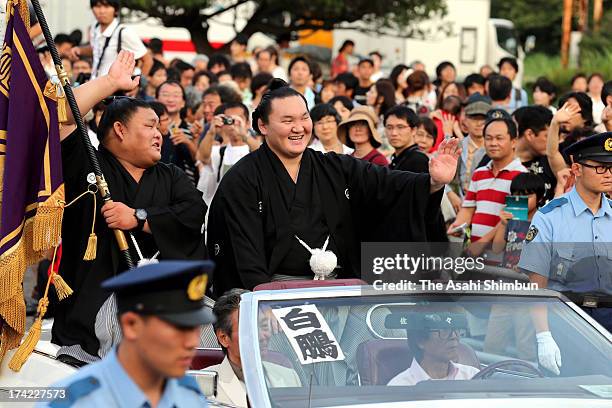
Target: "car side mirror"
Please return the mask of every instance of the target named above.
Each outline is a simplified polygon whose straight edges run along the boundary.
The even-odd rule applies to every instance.
[[[218,373],[214,371],[206,370],[188,370],[185,374],[194,377],[204,395],[208,398],[216,398],[217,394]]]

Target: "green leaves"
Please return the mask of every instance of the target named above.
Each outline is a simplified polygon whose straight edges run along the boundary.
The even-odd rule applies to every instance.
[[[279,0],[229,0],[225,1],[203,0],[123,0],[122,5],[132,10],[143,11],[150,16],[160,18],[165,26],[187,28],[191,33],[199,52],[207,52],[206,20],[227,10],[242,9],[251,9],[250,17],[242,32],[248,35],[259,31],[274,35],[302,30],[319,28],[332,29],[340,24],[354,24],[364,30],[409,36],[415,34],[414,30],[415,24],[434,15],[443,15],[445,11],[445,0],[390,0],[386,1],[366,0]],[[253,6],[248,8],[247,3]]]

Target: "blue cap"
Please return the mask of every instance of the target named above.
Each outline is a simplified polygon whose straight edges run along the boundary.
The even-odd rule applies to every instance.
[[[210,309],[204,306],[204,296],[214,265],[212,261],[160,261],[159,263],[145,265],[125,272],[102,283],[102,288],[115,293],[119,313],[131,311],[146,315],[154,315],[176,325],[190,327],[214,322],[215,319]]]
[[[562,152],[566,155],[572,155],[574,162],[578,162],[589,159],[594,161],[606,163],[612,163],[612,132],[606,132],[588,137],[574,143],[568,147]]]

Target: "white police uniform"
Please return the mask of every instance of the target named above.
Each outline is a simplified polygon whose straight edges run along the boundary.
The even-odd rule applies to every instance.
[[[595,292],[612,295],[612,202],[602,195],[602,205],[597,213],[593,215],[575,189],[552,201],[537,212],[532,221],[518,266],[527,271],[537,273],[549,279],[549,288],[560,291],[568,291],[580,293]]]
[[[594,215],[574,187],[571,191],[549,203],[538,211],[533,219],[525,241],[518,267],[526,271],[536,273],[548,278],[548,285],[550,289],[584,295],[577,297],[577,303],[596,320],[609,330],[612,330],[612,309],[609,305],[609,298],[612,294],[612,201],[602,194],[600,208]],[[589,159],[608,164],[612,158],[612,133],[604,133],[576,143],[566,150],[578,162]],[[606,299],[598,305],[600,297]]]
[[[152,406],[146,396],[123,368],[117,358],[116,350],[112,350],[103,360],[80,369],[75,375],[53,386],[66,388],[65,398],[37,405],[39,407],[63,408],[74,407],[98,407],[139,408]],[[176,379],[167,379],[161,398],[157,406],[159,408],[188,407],[207,407],[206,399],[195,380],[191,377],[186,376]]]
[[[205,307],[204,294],[208,280],[207,273],[212,270],[213,264],[209,261],[162,261],[156,264],[150,264],[125,272],[103,282],[101,287],[115,294],[119,313],[132,312],[148,315],[154,315],[167,322],[178,326],[193,327],[214,322],[214,317],[210,309]],[[54,385],[54,387],[65,387],[65,394],[50,402],[38,406],[57,408],[72,407],[93,407],[148,408],[153,405],[131,376],[126,372],[117,355],[117,348],[115,348],[100,361],[82,368],[74,375]],[[190,377],[184,376],[180,378],[167,378],[157,407],[162,408],[185,407],[207,407],[206,399],[195,380]]]

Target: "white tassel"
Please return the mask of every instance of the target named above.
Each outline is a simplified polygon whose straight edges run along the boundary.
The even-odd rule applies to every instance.
[[[329,278],[337,266],[337,256],[331,251],[326,251],[329,241],[329,235],[327,238],[323,247],[321,248],[312,249],[305,243],[299,237],[295,236],[302,246],[303,246],[311,253],[311,257],[309,263],[311,269],[315,275],[314,280],[325,280]]]

